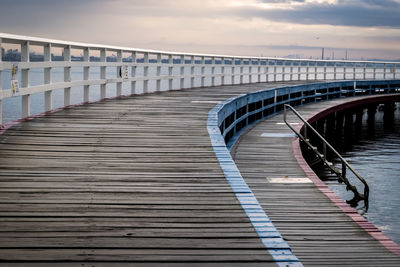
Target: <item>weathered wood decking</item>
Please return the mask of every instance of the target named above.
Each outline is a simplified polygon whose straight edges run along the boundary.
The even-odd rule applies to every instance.
[[[279,114],[258,124],[241,137],[236,145],[232,150],[232,155],[243,177],[274,224],[292,248],[293,252],[305,266],[309,265],[326,266],[400,266],[400,257],[389,251],[345,214],[312,183],[303,184],[295,183],[269,183],[266,178],[284,178],[307,177],[293,155],[292,146],[292,137],[261,137],[262,133],[292,133],[288,127],[283,124],[283,114]],[[328,107],[354,100],[350,98],[316,103],[295,108],[306,118]],[[298,122],[290,112],[289,121]]]
[[[72,265],[93,266],[127,265],[174,266],[211,266],[215,265],[238,266],[276,266],[226,181],[211,146],[206,124],[208,113],[215,103],[238,94],[289,84],[284,82],[194,89],[137,96],[106,101],[66,110],[14,126],[0,137],[0,260],[7,266],[21,265],[56,266]],[[278,115],[258,125],[243,138],[237,147],[236,160],[243,175],[263,207],[305,265],[346,265],[398,266],[400,262],[398,257],[390,253],[348,218],[311,184],[291,185],[268,184],[264,177],[288,175],[292,177],[303,177],[304,173],[295,163],[291,150],[291,138],[281,139],[260,137],[260,132],[288,132]],[[321,104],[302,107],[311,112]]]
[[[264,266],[275,265],[225,179],[212,149],[206,127],[208,111],[219,101],[243,93],[281,85],[270,83],[266,84],[214,87],[143,95],[101,102],[69,109],[14,126],[0,137],[0,259],[4,262],[22,264],[37,262],[41,266],[47,262],[51,267],[55,263],[91,263],[97,265],[108,266],[112,263],[127,263],[176,266],[180,264],[193,266],[197,263],[219,264],[251,266],[256,265]]]

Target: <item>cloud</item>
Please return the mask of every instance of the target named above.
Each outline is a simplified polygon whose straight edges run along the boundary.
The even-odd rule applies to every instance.
[[[5,28],[14,29],[21,29],[25,28],[28,32],[34,28],[40,28],[45,29],[49,27],[54,27],[58,26],[62,29],[70,23],[80,17],[96,12],[97,8],[97,3],[101,3],[105,0],[86,0],[84,1],[78,0],[58,1],[52,0],[0,0],[0,24],[3,31]]]
[[[297,24],[316,25],[332,25],[364,27],[379,27],[400,28],[400,2],[392,0],[339,0],[335,3],[324,2],[304,1],[303,4],[289,6],[285,9],[281,8],[271,8],[265,9],[261,7],[250,6],[245,8],[238,9],[236,13],[246,18],[259,17],[269,20],[283,22],[288,22]],[[258,0],[267,3],[289,3],[294,2],[287,0]]]
[[[305,0],[258,0],[259,2],[266,3],[284,3],[299,2],[305,2]]]
[[[400,7],[400,3],[398,1],[390,0],[358,0],[364,4],[377,7],[392,8],[398,8]],[[350,3],[353,1],[345,0],[340,1],[342,2],[346,2]]]
[[[161,50],[230,54],[238,54],[282,56],[289,52],[304,51],[304,55],[311,55],[315,49],[315,54],[320,54],[320,47],[340,49],[344,47],[351,49],[361,48],[389,51],[382,56],[388,57],[391,52],[396,59],[399,53],[400,19],[400,0],[216,0],[189,1],[185,0],[73,0],[66,1],[50,0],[0,0],[0,32],[82,42],[125,46]]]

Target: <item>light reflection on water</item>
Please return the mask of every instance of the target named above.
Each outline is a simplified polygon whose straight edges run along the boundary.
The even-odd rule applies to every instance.
[[[367,182],[370,188],[369,210],[364,216],[372,223],[379,228],[395,242],[400,244],[400,228],[398,225],[400,221],[400,115],[400,104],[397,102],[397,109],[395,110],[393,119],[384,121],[384,111],[378,111],[375,116],[375,122],[374,126],[367,124],[367,114],[364,113],[361,129],[357,130],[353,128],[353,143],[341,151],[342,155]],[[348,200],[352,198],[354,194],[345,191],[345,186],[334,181],[325,181],[330,188],[343,199]],[[364,188],[361,184],[357,183],[357,188]],[[358,207],[363,206],[361,201]]]

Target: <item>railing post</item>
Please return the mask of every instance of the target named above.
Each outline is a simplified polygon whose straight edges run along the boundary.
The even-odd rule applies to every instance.
[[[373,66],[373,78],[375,81],[376,77],[376,63],[374,63]]]
[[[201,58],[201,87],[204,87],[205,85],[205,75],[204,77],[205,73],[205,58],[203,55]]]
[[[89,96],[90,86],[88,85],[84,85],[83,97],[83,101],[84,103],[89,102]],[[83,80],[88,82],[89,78],[90,69],[89,65],[83,67]],[[87,64],[89,64],[90,60],[89,49],[87,46],[83,51],[84,57],[84,62]]]
[[[181,63],[180,70],[180,89],[184,89],[184,84],[185,78],[184,74],[185,68],[185,58],[183,54],[180,58],[180,65]]]
[[[231,83],[232,85],[235,84],[235,69],[236,71],[235,64],[235,60],[234,58],[230,59],[232,60],[231,63],[232,67],[231,65]]]
[[[277,80],[277,62],[275,59],[274,64],[274,70],[273,74],[274,80],[272,81],[276,82]]]
[[[318,62],[314,62],[315,65],[314,70],[314,80],[317,80],[318,78]]]
[[[253,72],[253,61],[250,57],[249,62],[248,72],[249,74],[248,73],[249,78],[249,83],[253,83],[252,70]]]
[[[266,82],[269,82],[269,60],[266,60],[265,74],[266,76]]]
[[[221,85],[225,85],[225,58],[222,57],[221,60]]]
[[[71,59],[71,48],[68,44],[66,47],[65,46],[63,51],[64,57],[64,62],[67,62],[67,66],[65,67],[64,68],[64,82],[69,83],[71,82],[71,65],[70,67]],[[64,88],[64,106],[67,106],[71,104],[71,87],[68,87]]]
[[[49,91],[45,91],[44,94],[45,111],[49,111],[52,110],[52,92],[51,90]],[[44,46],[44,61],[50,63],[51,61],[51,45],[50,43]],[[44,68],[44,84],[51,84],[51,67],[46,67],[48,68]]]
[[[23,95],[21,98],[21,111],[22,118],[24,118],[30,116],[30,96],[28,93],[27,95]],[[24,62],[28,62],[30,61],[29,56],[29,48],[30,44],[29,41],[22,44],[21,45],[21,61]],[[21,87],[26,88],[30,87],[29,86],[29,69],[22,69],[21,74]]]
[[[286,65],[286,61],[283,61],[282,64],[282,75],[281,73],[282,77],[282,81],[285,81]]]
[[[143,93],[148,93],[148,84],[149,80],[148,79],[149,61],[149,53],[145,52],[143,56],[144,56],[143,75],[144,78],[143,83]]]
[[[333,79],[336,80],[337,80],[337,63],[335,62],[334,64]]]
[[[100,79],[104,80],[100,87],[100,99],[104,99],[106,96],[106,67],[105,65],[101,66],[100,69]],[[106,63],[106,49],[104,48],[100,50],[100,62],[102,62],[104,64]]]
[[[324,62],[324,68],[323,79],[326,80],[327,78],[327,62]]]
[[[136,92],[136,78],[137,60],[137,55],[135,51],[131,53],[132,62],[131,73],[131,77],[133,80],[131,82],[131,93],[133,96]]]
[[[298,79],[296,80],[300,81],[301,79],[301,63],[299,60],[298,65],[298,75],[297,73]]]
[[[0,129],[3,121],[2,116],[2,97],[0,97]],[[2,38],[0,38],[0,65],[2,61]],[[2,71],[0,68],[0,92],[2,92],[2,80],[3,82],[2,75]]]
[[[212,57],[211,64],[211,86],[215,86],[215,63],[216,65],[215,57]]]
[[[261,61],[259,58],[257,61],[258,68],[257,66],[257,83],[260,83],[261,81]]]
[[[243,66],[243,59],[240,59],[240,64],[239,62],[240,66],[240,84],[243,84],[244,67]]]
[[[289,77],[290,81],[293,81],[293,63],[295,62],[291,61],[290,62],[290,72]]]
[[[168,90],[172,90],[173,88],[173,59],[172,55],[168,55],[168,77],[169,75],[168,84]]]
[[[346,80],[347,64],[346,66],[347,62],[344,62],[343,65],[344,66],[343,69],[343,79]]]
[[[157,54],[157,65],[156,69],[157,67],[156,74],[157,78],[156,83],[156,90],[157,92],[161,91],[161,70],[162,58],[161,53],[159,54]]]
[[[306,68],[306,79],[308,82],[309,78],[309,67],[310,63],[311,62],[307,61]]]
[[[383,79],[386,79],[386,64],[383,64]]]
[[[363,68],[363,79],[365,80],[366,79],[367,69],[367,65],[368,64],[364,63]]]
[[[122,50],[118,50],[117,53],[117,63],[118,63],[117,67],[117,71],[116,76],[121,79],[123,79],[124,73],[122,62]],[[116,96],[121,96],[122,94],[122,82],[117,82],[116,85]]]
[[[356,78],[356,70],[357,64],[355,63],[353,63],[353,80],[357,79]]]
[[[190,75],[191,73],[190,83],[190,87],[193,88],[195,87],[195,57],[193,56],[192,55],[190,59],[191,63],[191,70]]]

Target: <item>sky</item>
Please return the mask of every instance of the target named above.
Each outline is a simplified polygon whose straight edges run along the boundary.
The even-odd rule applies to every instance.
[[[62,40],[168,51],[232,55],[281,57],[320,58],[322,47],[325,51],[325,58],[343,59],[347,51],[348,59],[400,59],[400,0],[0,0],[0,32]]]

